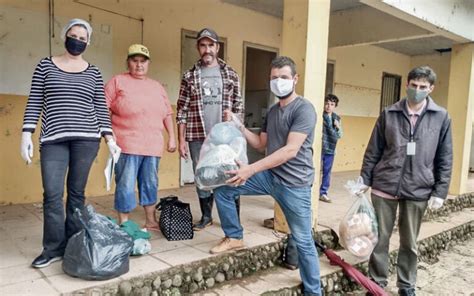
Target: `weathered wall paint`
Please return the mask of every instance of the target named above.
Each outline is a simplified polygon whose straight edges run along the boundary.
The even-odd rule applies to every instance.
[[[12,203],[21,203],[38,202],[42,200],[42,186],[40,170],[40,154],[38,150],[38,132],[33,135],[34,153],[32,164],[26,165],[20,155],[21,130],[22,126],[21,118],[22,118],[27,99],[25,96],[7,95],[0,95],[0,125],[1,129],[0,140],[0,145],[2,149],[0,156],[0,205]],[[86,196],[95,196],[113,193],[115,182],[110,192],[105,191],[105,183],[104,170],[108,154],[108,149],[103,140],[98,155],[93,164],[86,189]],[[159,176],[160,180],[160,189],[175,188],[179,186],[179,178],[178,153],[172,153],[165,152],[160,162]],[[173,110],[176,111],[176,106],[172,106]]]
[[[383,0],[383,2],[419,19],[420,19],[433,25],[440,30],[448,31],[472,41],[474,40],[474,32],[473,27],[474,23],[472,18],[474,11],[474,1],[470,0],[435,0],[427,1],[421,0],[417,1],[411,0]]]
[[[421,28],[371,7],[367,6],[360,6],[349,10],[337,11],[331,14],[330,24],[329,45],[331,47],[347,46],[359,44],[367,44],[380,42],[382,40],[395,40],[401,38],[405,38],[409,36],[416,36],[432,34],[430,31]]]
[[[437,80],[435,84],[435,89],[431,95],[435,101],[437,103],[447,109],[448,92],[450,69],[451,53],[444,53],[442,54],[435,54],[431,55],[415,56],[411,57],[411,68],[424,65],[428,65],[434,70],[437,75]]]
[[[336,149],[336,154],[333,166],[333,171],[337,172],[355,170],[360,170],[361,168],[363,157],[373,128],[377,119],[373,117],[368,117],[346,116],[343,115],[341,119],[343,126],[344,135],[338,142]]]
[[[166,89],[172,104],[176,105],[181,77],[181,29],[197,31],[206,26],[214,28],[220,36],[227,38],[227,62],[241,74],[244,41],[275,48],[279,48],[281,41],[281,19],[215,0],[194,1],[190,0],[168,1],[157,1],[105,0],[93,4],[101,7],[127,15],[145,19],[144,28],[144,44],[150,49],[152,61],[149,71],[149,76],[162,82]],[[19,148],[21,136],[21,126],[27,93],[19,96],[0,94],[0,141],[2,148],[0,167],[0,204],[38,202],[42,200],[42,190],[40,174],[38,145],[36,143],[34,162],[31,166],[26,167],[19,154]],[[79,17],[96,23],[109,25],[114,32],[112,42],[113,46],[112,57],[114,74],[125,71],[126,50],[131,43],[140,43],[141,31],[139,22],[81,5],[72,0],[55,1],[55,13],[58,17],[67,18]],[[179,187],[179,161],[177,153],[171,154],[165,153],[160,164],[160,189]],[[103,173],[108,148],[102,143],[99,155],[92,168],[86,192],[89,196],[102,195],[106,194]],[[0,0],[0,7],[6,7],[43,14],[44,21],[37,26],[48,26],[48,2],[31,0]],[[28,89],[37,59],[35,58],[28,69],[14,69],[22,72],[21,79],[16,82],[28,85]],[[28,39],[35,31],[31,31],[20,38]],[[15,56],[15,59],[28,59],[30,56]],[[37,141],[38,133],[34,133],[33,138]],[[42,42],[49,43],[46,35]],[[35,53],[35,48],[30,48],[31,53]],[[95,63],[100,67],[102,60]],[[41,52],[41,57],[48,54]]]
[[[180,78],[181,28],[197,31],[204,26],[214,27],[220,35],[228,39],[228,61],[240,74],[242,67],[242,42],[247,41],[276,48],[281,47],[281,20],[246,9],[223,3],[217,0],[205,0],[198,5],[192,0],[169,1],[157,3],[149,2],[145,5],[129,0],[105,0],[100,2],[101,6],[128,15],[145,18],[145,42],[152,54],[152,65],[150,69],[150,77],[160,80],[167,88],[171,101],[176,102]],[[421,64],[429,64],[438,72],[439,82],[433,95],[440,105],[446,106],[447,102],[449,66],[447,55],[410,57],[373,46],[359,46],[357,47],[335,48],[329,49],[328,59],[336,61],[335,78],[335,92],[341,99],[341,105],[337,110],[343,117],[345,135],[338,145],[334,171],[358,170],[373,126],[379,113],[381,81],[383,71],[402,76],[402,97],[407,73],[414,66]],[[2,148],[0,171],[0,203],[20,203],[41,201],[42,193],[38,160],[39,154],[36,148],[34,165],[26,167],[19,155],[21,124],[26,97],[0,94],[0,144]],[[92,22],[110,25],[113,32],[113,49],[112,56],[114,73],[124,72],[124,56],[127,48],[131,43],[140,42],[140,27],[137,22],[82,6],[71,0],[56,1],[56,12],[58,16],[70,18],[75,17],[92,18]],[[179,162],[177,154],[166,154],[161,161],[160,188],[172,188],[178,186],[179,176]],[[87,189],[87,195],[106,195],[103,178],[103,168],[107,153],[107,147],[102,144],[99,156],[93,166]],[[0,0],[0,6],[5,5],[19,9],[41,12],[47,16],[47,1],[20,0]],[[25,73],[19,83],[30,83],[32,69],[18,69]],[[47,17],[44,23],[39,25],[47,25]]]
[[[450,190],[450,194],[461,194],[466,192],[466,184],[468,178],[472,136],[472,125],[473,121],[472,117],[474,101],[474,44],[468,44],[458,45],[454,46],[451,55],[451,68],[449,80],[450,88],[449,86],[447,106],[452,119],[453,145],[453,169]]]
[[[402,86],[406,80],[406,76],[410,69],[410,57],[390,51],[374,46],[368,46],[361,46],[341,48],[330,48],[328,52],[328,59],[336,62],[335,63],[334,93],[339,97],[340,103],[335,112],[343,115],[369,117],[378,117],[380,110],[380,101],[383,71],[402,76]],[[402,97],[404,93],[402,90]]]

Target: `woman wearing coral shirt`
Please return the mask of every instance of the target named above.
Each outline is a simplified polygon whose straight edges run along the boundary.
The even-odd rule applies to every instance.
[[[135,189],[138,180],[139,204],[144,207],[146,218],[144,227],[150,230],[158,230],[158,224],[154,214],[158,188],[158,170],[160,159],[163,153],[164,145],[163,128],[167,131],[169,138],[166,146],[167,152],[174,152],[176,148],[172,117],[172,111],[166,91],[158,81],[148,78],[147,74],[150,61],[150,55],[148,50],[144,45],[134,44],[129,47],[127,60],[128,72],[114,76],[105,86],[106,101],[111,113],[112,126],[116,139],[117,144],[122,148],[122,153],[115,167],[116,185],[114,206],[118,213],[120,223],[127,221],[130,213],[136,206]]]

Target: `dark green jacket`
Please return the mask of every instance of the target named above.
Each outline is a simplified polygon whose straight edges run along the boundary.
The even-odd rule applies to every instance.
[[[341,135],[336,127],[335,128],[334,121],[336,120],[340,122],[341,118],[333,112],[330,119],[329,116],[326,112],[323,113],[323,117],[322,148],[322,154],[335,154],[336,145]]]

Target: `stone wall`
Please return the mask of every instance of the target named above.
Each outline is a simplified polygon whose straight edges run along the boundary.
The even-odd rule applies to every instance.
[[[440,251],[447,250],[451,245],[474,238],[474,222],[471,222],[422,240],[418,242],[419,256],[419,261],[430,262],[436,262]],[[330,296],[357,295],[364,295],[361,290],[360,286],[350,278],[344,275],[342,271],[338,271],[321,278],[321,284],[324,289],[325,295]],[[266,296],[297,296],[302,295],[301,289],[301,285],[276,291],[270,291],[264,294]],[[389,269],[391,273],[395,271],[395,267],[398,251],[396,250],[390,253],[390,267]],[[368,261],[354,266],[366,275],[368,271]]]
[[[281,255],[286,243],[282,241],[209,258],[190,264],[173,267],[164,271],[151,273],[117,283],[75,291],[68,295],[92,295],[96,296],[127,295],[184,295],[210,289],[226,281],[242,278],[259,271],[266,270],[282,264]],[[420,260],[432,261],[436,259],[440,251],[448,248],[450,244],[472,238],[474,229],[473,223],[469,223],[420,241],[419,246]],[[326,295],[345,295],[349,292],[359,289],[358,285],[339,271],[321,278]],[[425,218],[431,220],[465,208],[473,206],[474,193],[462,195],[452,200],[448,200],[443,208],[437,211],[427,211]],[[315,233],[314,238],[331,249],[340,249],[336,234],[330,230]],[[268,292],[267,295],[301,295],[300,287],[294,287],[290,289]],[[393,271],[397,255],[396,251],[391,253],[391,271]],[[366,262],[355,267],[367,274],[368,268]]]
[[[424,217],[423,216],[423,221],[427,221],[435,219],[435,218],[447,216],[451,213],[455,212],[460,211],[465,208],[469,208],[474,207],[474,193],[467,193],[458,196],[454,199],[448,199],[443,206],[443,207],[438,210],[427,210]]]
[[[117,283],[75,291],[69,295],[92,295],[96,296],[127,295],[184,295],[212,288],[216,285],[229,280],[242,278],[259,271],[269,269],[277,265],[281,265],[282,252],[286,243],[282,241],[247,249],[241,250],[234,253],[229,253],[199,261],[194,263],[173,267],[164,271],[146,274],[146,275]],[[330,247],[334,247],[337,242],[337,238],[332,231],[326,230],[321,232],[315,233],[315,239]]]

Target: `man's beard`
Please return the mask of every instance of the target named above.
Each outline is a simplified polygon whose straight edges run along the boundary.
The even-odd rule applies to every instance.
[[[206,64],[211,64],[215,59],[215,55],[211,54],[206,54],[202,56],[201,60]]]

